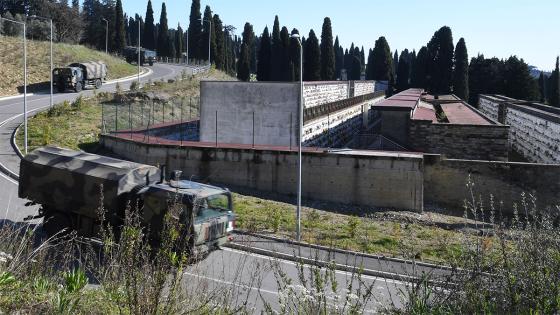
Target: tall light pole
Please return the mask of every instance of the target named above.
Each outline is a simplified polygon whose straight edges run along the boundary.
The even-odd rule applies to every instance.
[[[300,82],[299,105],[299,122],[298,149],[298,180],[297,203],[297,207],[296,211],[297,223],[296,229],[297,237],[297,241],[301,241],[301,215],[302,193],[302,143],[304,119],[304,113],[303,94],[304,90],[303,79],[303,49],[300,37],[298,33],[291,34],[291,39],[296,39],[299,45],[300,49]]]
[[[204,19],[198,19],[201,20],[204,22],[208,22],[209,23],[209,27],[208,32],[209,33],[208,40],[208,64],[210,67],[211,63],[211,34],[212,24],[212,20]]]
[[[1,18],[4,20],[14,23],[19,24],[23,26],[23,34],[24,56],[23,55],[24,60],[24,107],[23,111],[24,117],[24,153],[27,154],[28,152],[28,143],[27,112],[27,54],[26,31],[26,23],[18,21],[10,20],[11,19]]]
[[[52,18],[48,18],[42,17],[35,15],[34,15],[30,17],[32,18],[41,19],[45,20],[50,21],[50,106],[52,109],[53,105],[53,54],[53,22]]]
[[[105,51],[107,55],[108,52],[108,20],[104,18],[102,18],[103,22],[104,20],[106,24],[106,44]]]
[[[188,67],[189,63],[189,28],[187,28],[186,33],[186,64]]]

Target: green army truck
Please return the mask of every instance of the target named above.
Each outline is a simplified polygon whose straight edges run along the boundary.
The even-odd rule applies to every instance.
[[[235,221],[235,217],[232,210],[232,196],[229,190],[180,179],[181,173],[176,170],[170,180],[165,179],[165,169],[82,152],[52,147],[43,147],[35,150],[26,156],[20,164],[19,196],[41,206],[37,218],[43,217],[43,229],[49,237],[68,231],[76,231],[78,235],[88,238],[97,238],[102,224],[99,213],[102,204],[105,211],[105,224],[114,227],[122,226],[127,206],[134,202],[137,206],[143,225],[150,234],[150,241],[157,242],[159,234],[163,227],[165,214],[171,209],[170,204],[172,200],[175,212],[170,213],[174,219],[179,220],[192,231],[188,244],[196,251],[205,252],[222,245],[230,240]]]
[[[68,89],[72,89],[76,92],[80,92],[85,88],[91,86],[96,89],[100,89],[106,80],[108,72],[106,64],[100,61],[98,62],[72,63],[66,67],[56,68],[53,71],[53,86],[60,94]]]

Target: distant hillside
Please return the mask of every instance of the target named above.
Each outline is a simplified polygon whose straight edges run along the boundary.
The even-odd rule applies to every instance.
[[[537,67],[529,65],[529,69],[531,76],[537,79],[540,77],[540,74],[542,70],[539,70]],[[549,77],[551,74],[551,72],[545,71],[543,71],[544,75],[547,77]]]
[[[14,95],[21,91],[23,84],[23,46],[21,38],[2,36],[0,38],[0,96]],[[53,51],[54,59],[54,67],[61,66],[65,66],[70,63],[76,62],[95,61],[103,61],[108,65],[109,79],[117,78],[130,75],[136,73],[137,68],[118,58],[113,57],[104,53],[78,45],[60,44],[55,43]],[[50,64],[50,42],[34,41],[28,40],[28,81],[31,91],[43,88],[48,88]]]

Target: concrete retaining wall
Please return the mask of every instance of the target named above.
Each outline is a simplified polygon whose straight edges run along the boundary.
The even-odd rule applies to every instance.
[[[202,81],[201,86],[200,141],[208,142],[285,146],[296,143],[298,138],[298,111],[299,87],[298,83],[236,82],[216,82]]]
[[[470,173],[474,186],[475,198],[483,197],[486,210],[489,210],[490,194],[494,196],[495,206],[498,210],[500,201],[504,204],[503,209],[504,213],[513,214],[513,203],[521,205],[521,196],[524,191],[530,204],[529,193],[537,197],[537,204],[540,210],[560,204],[560,165],[550,165],[523,163],[475,161],[467,160],[446,160],[436,155],[430,156],[425,154],[424,165],[424,197],[427,204],[442,206],[457,210],[461,210],[464,200],[470,196],[470,191],[465,187]]]
[[[508,137],[509,127],[502,125],[466,125],[435,123],[430,121],[416,120],[411,120],[409,130],[409,146],[414,150],[421,152],[443,154],[449,158],[498,161],[508,161]]]
[[[351,151],[337,153],[305,152],[303,162],[303,194],[306,199],[339,202],[374,208],[390,208],[423,211],[423,155],[382,152]],[[121,157],[132,161],[154,165],[163,164],[167,165],[169,170],[179,169],[183,171],[185,176],[215,184],[289,195],[295,195],[297,186],[297,152],[278,150],[255,150],[232,148],[183,147],[168,145],[150,145],[105,135],[100,139],[104,147]]]

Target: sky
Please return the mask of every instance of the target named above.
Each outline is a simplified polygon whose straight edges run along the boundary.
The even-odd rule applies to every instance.
[[[461,37],[465,38],[470,58],[481,53],[488,57],[506,58],[513,55],[523,58],[527,63],[543,70],[554,69],[556,56],[560,54],[560,0],[392,0],[356,0],[350,1],[328,0],[201,0],[202,11],[209,4],[214,14],[219,14],[224,24],[236,26],[238,35],[242,33],[245,22],[252,23],[256,34],[261,34],[266,25],[271,30],[275,15],[279,16],[281,26],[287,26],[290,31],[297,27],[306,38],[311,28],[320,36],[323,19],[327,16],[331,18],[334,36],[338,35],[342,45],[347,48],[353,43],[364,47],[367,55],[368,49],[373,47],[376,39],[381,36],[386,37],[392,50],[414,49],[418,50],[429,41],[435,31],[444,25],[451,27],[455,44]],[[191,0],[166,0],[169,26],[175,28],[179,22],[183,28],[188,27]],[[130,16],[138,13],[145,16],[147,0],[122,0],[125,12]],[[152,0],[155,21],[159,21],[162,0]]]

